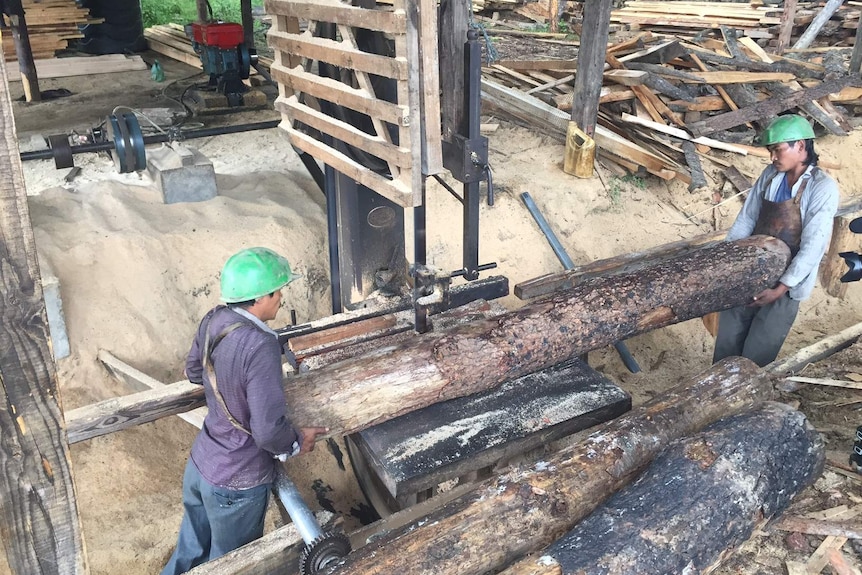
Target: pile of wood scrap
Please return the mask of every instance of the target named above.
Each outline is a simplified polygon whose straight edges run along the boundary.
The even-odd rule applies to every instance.
[[[103,19],[90,18],[89,9],[81,7],[73,0],[22,0],[33,56],[37,59],[52,58],[57,51],[67,48],[69,39],[83,38],[78,25],[103,23]],[[2,46],[6,61],[14,61],[17,57],[8,18],[3,16]]]
[[[672,33],[678,36],[690,38],[708,30],[726,26],[736,28],[743,35],[756,38],[769,39],[771,44],[775,45],[782,28],[786,26],[786,33],[793,38],[801,38],[812,23],[816,21],[820,37],[831,45],[852,45],[860,15],[860,10],[856,1],[842,5],[842,0],[832,0],[824,5],[818,2],[785,2],[780,5],[765,5],[757,1],[746,3],[631,0],[624,7],[612,12],[611,21],[632,30],[643,30]]]
[[[851,128],[846,111],[838,106],[862,103],[862,82],[857,75],[849,75],[839,54],[826,54],[807,61],[769,54],[750,37],[738,37],[731,28],[721,27],[722,39],[696,38],[689,42],[643,33],[633,39],[608,46],[596,137],[600,156],[636,173],[645,171],[666,179],[679,178],[693,189],[707,185],[699,165],[702,157],[726,167],[731,163],[710,153],[713,149],[766,156],[767,150],[751,145],[757,130],[778,114],[791,110],[812,119],[828,133],[845,136]],[[518,119],[563,141],[572,103],[577,60],[509,61],[501,61],[484,69],[483,97],[486,104],[498,112]]]

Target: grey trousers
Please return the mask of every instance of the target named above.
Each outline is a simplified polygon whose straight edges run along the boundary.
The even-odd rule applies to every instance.
[[[742,306],[721,312],[713,359],[713,363],[730,356],[742,356],[750,359],[762,367],[775,360],[790,330],[797,315],[800,302],[791,298],[786,294],[773,303],[762,307],[752,307]]]

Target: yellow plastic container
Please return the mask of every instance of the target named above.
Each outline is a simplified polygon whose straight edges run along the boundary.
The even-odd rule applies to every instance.
[[[594,161],[596,149],[595,140],[579,129],[575,121],[570,121],[567,128],[567,132],[564,165],[564,171],[569,174],[582,178],[588,178],[593,176]]]

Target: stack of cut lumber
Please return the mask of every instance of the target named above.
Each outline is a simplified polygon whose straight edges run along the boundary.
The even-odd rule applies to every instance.
[[[83,38],[78,25],[103,23],[103,19],[90,18],[89,9],[78,6],[75,0],[23,0],[23,4],[33,57],[37,59],[52,58],[57,51],[67,48],[69,39]],[[17,56],[11,32],[6,28],[1,39],[6,61],[16,60]],[[8,18],[3,16],[5,26],[10,26]]]
[[[595,139],[601,158],[636,174],[650,173],[665,179],[681,179],[692,190],[705,185],[700,163],[704,159],[730,169],[732,162],[711,150],[767,156],[766,149],[752,145],[756,134],[770,119],[783,112],[796,112],[810,119],[818,131],[844,136],[852,129],[846,117],[862,104],[862,79],[848,74],[842,59],[833,54],[809,54],[811,60],[800,60],[769,54],[750,37],[737,38],[731,29],[723,28],[723,40],[706,38],[685,42],[644,32],[634,39],[609,45]],[[483,102],[495,111],[564,140],[573,99],[577,60],[532,60],[503,60],[483,69]]]

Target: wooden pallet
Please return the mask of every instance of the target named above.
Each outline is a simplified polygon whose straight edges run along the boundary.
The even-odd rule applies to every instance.
[[[267,0],[266,11],[274,17],[268,40],[275,53],[271,74],[281,90],[275,106],[285,118],[282,126],[294,146],[394,202],[405,207],[421,206],[422,177],[442,171],[436,8],[433,0],[395,0],[392,9],[366,9],[335,1]],[[375,171],[335,147],[302,131],[303,125],[382,160],[388,168],[388,175]],[[367,53],[358,49],[355,28],[383,33],[394,40],[394,56]],[[317,105],[322,101],[369,116],[371,125],[369,133],[324,111],[327,106]],[[396,83],[396,102],[391,102],[378,97],[372,84],[372,75],[390,79]],[[316,74],[320,62],[337,67],[343,72],[338,80]],[[338,40],[315,34],[319,23],[335,24]],[[298,19],[308,22],[307,31],[299,32]]]

